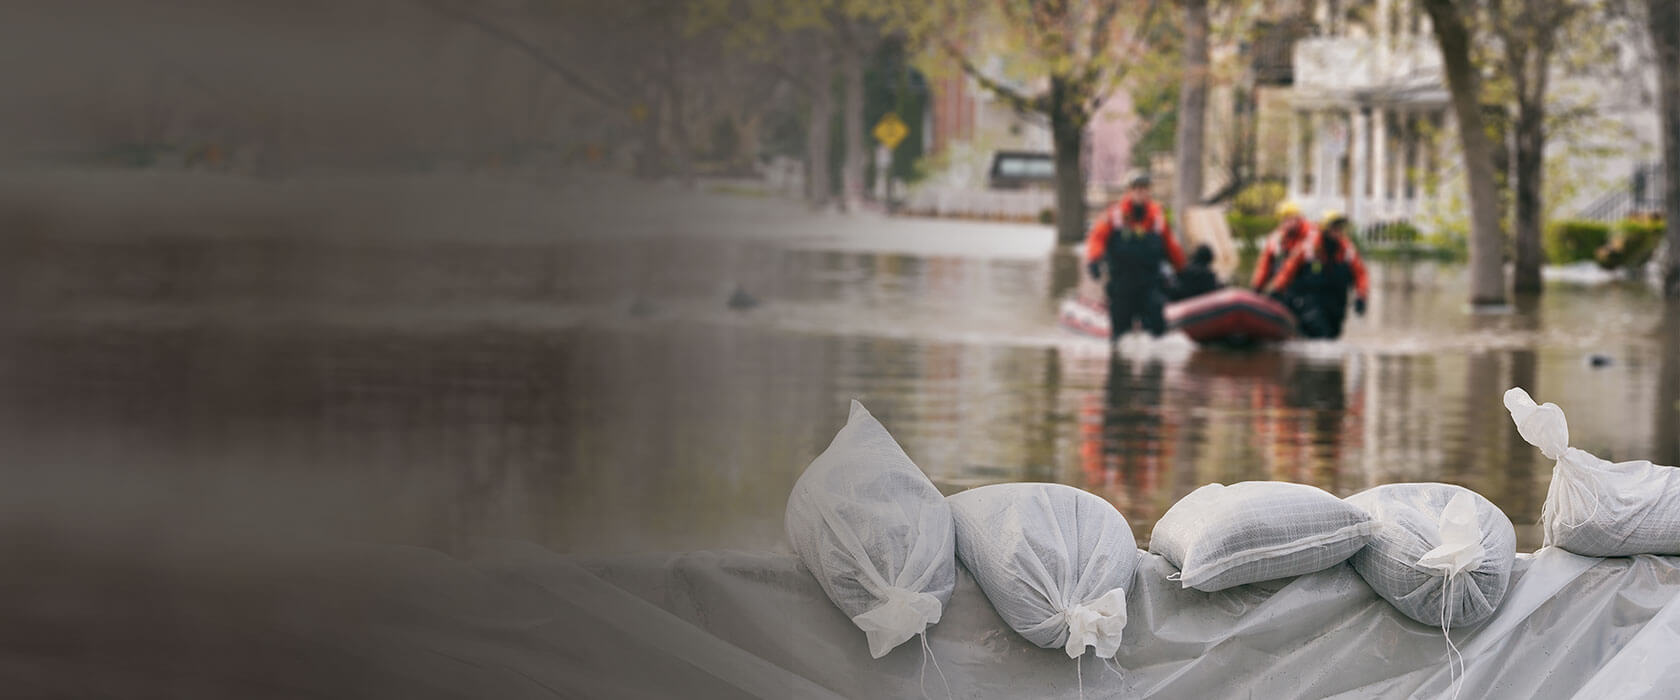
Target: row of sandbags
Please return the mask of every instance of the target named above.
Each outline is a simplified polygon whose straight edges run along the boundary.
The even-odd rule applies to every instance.
[[[1115,656],[1126,621],[1126,597],[1140,556],[1124,516],[1101,497],[1062,484],[997,484],[943,497],[880,423],[854,400],[848,423],[796,483],[789,500],[785,523],[793,547],[833,602],[864,632],[876,659],[938,622],[956,582],[955,562],[960,557],[1003,620],[1030,642],[1078,657],[1092,647],[1102,659]],[[1275,481],[1202,486],[1168,509],[1153,530],[1149,549],[1176,567],[1183,587],[1211,591],[1318,571],[1348,561],[1376,592],[1413,620],[1444,628],[1478,624],[1495,613],[1509,583],[1516,539],[1510,520],[1490,501],[1462,487],[1433,483],[1384,485],[1341,499],[1312,486]],[[1567,424],[1556,405],[1537,406],[1522,389],[1511,389],[1504,399],[1523,437],[1558,461],[1542,519],[1547,544],[1588,556],[1680,553],[1680,470],[1639,462],[1611,464],[1568,446]]]

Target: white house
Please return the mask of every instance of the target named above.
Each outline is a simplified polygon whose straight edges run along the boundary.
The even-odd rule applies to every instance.
[[[1429,20],[1416,0],[1314,1],[1309,12],[1318,32],[1294,43],[1293,86],[1287,93],[1292,115],[1288,137],[1288,191],[1311,216],[1334,208],[1363,226],[1413,219],[1443,206],[1448,192],[1430,192],[1430,181],[1457,186],[1461,165],[1440,55]],[[1554,64],[1551,107],[1583,106],[1593,109],[1603,124],[1590,132],[1554,134],[1548,145],[1548,160],[1563,162],[1575,186],[1551,206],[1555,215],[1615,217],[1647,204],[1653,198],[1634,195],[1634,182],[1644,182],[1641,193],[1653,192],[1649,179],[1658,139],[1653,68],[1643,26],[1606,26],[1618,48],[1615,59],[1569,73]]]

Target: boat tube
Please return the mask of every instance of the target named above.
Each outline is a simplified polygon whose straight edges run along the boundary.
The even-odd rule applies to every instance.
[[[1205,344],[1246,345],[1287,340],[1297,335],[1296,319],[1284,305],[1269,297],[1238,287],[1227,288],[1167,304],[1164,313],[1168,328],[1180,330],[1195,342]],[[1108,338],[1110,329],[1106,301],[1075,295],[1063,300],[1059,312],[1060,322],[1071,330],[1100,338]]]

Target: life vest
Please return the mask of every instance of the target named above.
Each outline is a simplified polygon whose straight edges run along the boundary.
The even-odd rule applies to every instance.
[[[1354,283],[1352,267],[1347,261],[1347,257],[1340,241],[1330,236],[1325,236],[1315,249],[1308,251],[1301,263],[1290,286],[1290,294],[1313,298],[1326,304],[1330,309],[1345,309],[1348,290]]]
[[[1267,238],[1263,246],[1263,257],[1270,262],[1265,278],[1258,280],[1257,287],[1263,287],[1277,277],[1286,262],[1297,247],[1305,245],[1315,236],[1316,232],[1309,223],[1302,221],[1290,229],[1275,232]],[[1290,231],[1298,231],[1296,235],[1290,237]]]
[[[1162,281],[1161,267],[1167,258],[1162,236],[1153,231],[1125,226],[1114,226],[1108,238],[1105,252],[1109,273],[1109,286],[1126,289],[1139,289],[1159,285]]]

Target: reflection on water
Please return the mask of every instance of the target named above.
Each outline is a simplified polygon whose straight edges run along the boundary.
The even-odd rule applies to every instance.
[[[847,398],[861,398],[945,492],[1006,480],[1050,480],[1086,487],[1117,504],[1141,539],[1175,500],[1201,484],[1268,478],[1311,483],[1343,496],[1385,482],[1437,480],[1467,485],[1494,500],[1517,522],[1522,547],[1531,549],[1551,467],[1514,433],[1499,398],[1513,384],[1568,410],[1575,444],[1608,458],[1680,463],[1680,327],[1644,289],[1558,285],[1502,315],[1467,314],[1462,269],[1425,263],[1375,265],[1373,310],[1339,343],[1303,343],[1249,352],[1197,348],[1181,338],[1127,340],[1118,352],[1055,327],[1054,300],[1080,272],[1068,254],[1040,260],[783,250],[760,244],[671,244],[655,254],[614,259],[575,249],[288,247],[279,264],[236,241],[38,246],[20,254],[32,277],[11,289],[38,312],[6,325],[7,358],[0,381],[10,400],[0,419],[8,463],[47,465],[30,473],[41,488],[73,490],[90,513],[142,512],[152,517],[305,528],[432,543],[483,534],[522,536],[565,550],[780,546],[782,510],[790,484],[845,420]],[[765,302],[748,313],[724,309],[722,292],[737,281]],[[244,273],[177,278],[243,260]],[[647,300],[643,312],[625,312],[630,295]],[[1589,366],[1589,353],[1610,357],[1608,367]]]

